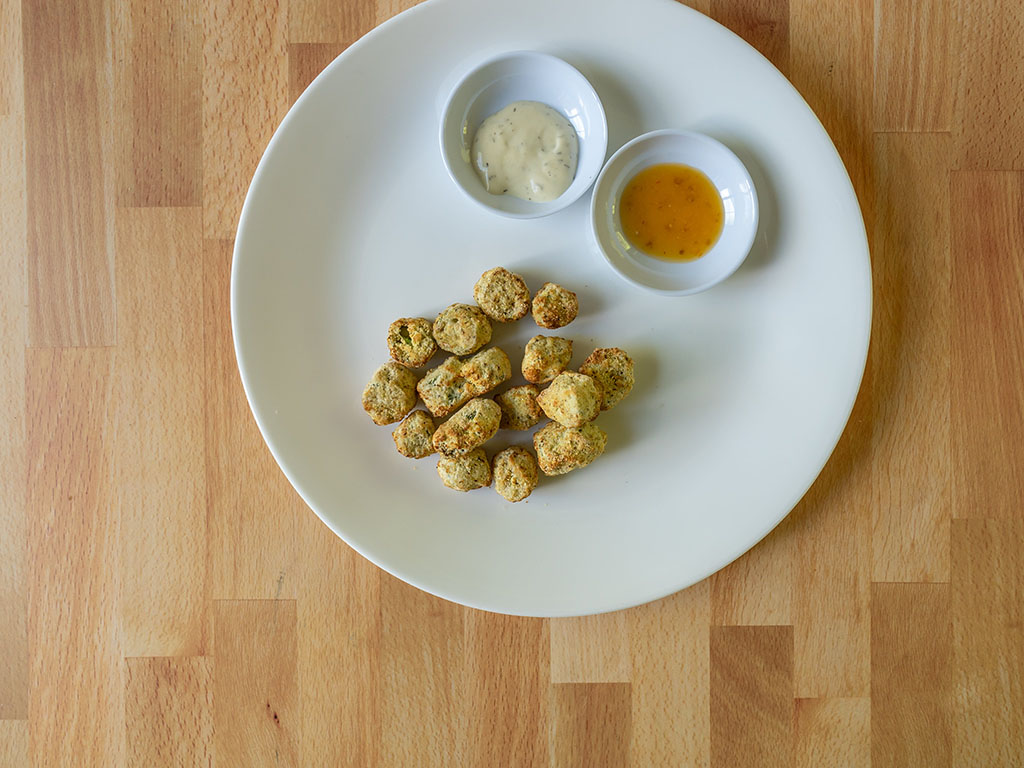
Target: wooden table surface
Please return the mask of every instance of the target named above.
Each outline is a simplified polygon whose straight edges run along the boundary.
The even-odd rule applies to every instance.
[[[248,180],[272,131],[312,76],[356,38],[405,6],[403,0],[0,0],[0,766],[795,766],[1022,766],[1024,757],[1024,6],[1016,0],[699,0],[695,4],[761,49],[802,91],[833,136],[857,188],[872,241],[876,308],[870,361],[853,417],[828,467],[791,516],[755,550],[700,585],[651,605],[600,617],[549,621],[489,615],[432,598],[377,570],[332,535],[292,492],[258,435],[240,386],[230,338],[228,284],[233,233]]]

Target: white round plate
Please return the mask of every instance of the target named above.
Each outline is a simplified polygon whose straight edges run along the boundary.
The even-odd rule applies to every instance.
[[[753,546],[787,514],[821,470],[845,425],[862,377],[870,327],[870,268],[863,222],[848,176],[824,129],[795,90],[765,59],[722,26],[670,0],[519,0],[432,0],[389,21],[348,49],[319,76],[283,120],[255,174],[239,223],[232,275],[232,324],[241,376],[256,420],[279,465],[310,507],[351,546],[390,573],[434,594],[471,606],[513,614],[556,616],[610,611],[656,599],[703,579]],[[667,126],[698,131],[719,139],[737,153],[753,177],[760,203],[759,235],[743,267],[715,289],[684,298],[659,297],[622,282],[595,251],[588,234],[589,194],[553,216],[523,221],[498,217],[467,199],[446,174],[437,144],[441,107],[456,80],[472,63],[508,50],[537,49],[567,60],[588,78],[602,98],[609,124],[609,151],[646,131]],[[476,277],[495,264],[520,272],[534,291],[548,279],[578,292],[582,314],[562,332],[575,340],[574,367],[596,346],[622,346],[635,358],[637,384],[630,397],[597,421],[609,434],[607,453],[591,466],[563,477],[545,478],[528,501],[509,506],[492,489],[461,494],[442,487],[432,459],[408,460],[396,453],[388,428],[375,427],[360,406],[360,393],[373,371],[386,360],[385,329],[397,316],[431,316],[451,302],[470,301]],[[496,329],[495,340],[519,364],[522,345],[538,331],[529,318]]]

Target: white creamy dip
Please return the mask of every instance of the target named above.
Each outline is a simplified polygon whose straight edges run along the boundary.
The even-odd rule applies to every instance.
[[[555,200],[570,187],[576,172],[578,155],[578,140],[575,130],[563,114],[543,103],[534,101],[518,101],[510,104],[484,120],[474,136],[471,155],[475,169],[488,192],[498,195],[506,194],[529,201],[543,202]]]

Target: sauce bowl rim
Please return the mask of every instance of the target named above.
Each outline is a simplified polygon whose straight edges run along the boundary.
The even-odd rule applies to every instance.
[[[561,57],[539,50],[519,49],[498,53],[472,65],[458,79],[446,97],[439,120],[439,140],[441,157],[449,178],[462,193],[480,207],[507,218],[520,219],[542,218],[561,211],[576,202],[593,187],[605,165],[608,142],[608,123],[603,101],[591,82],[573,65]],[[595,106],[587,137],[579,138],[581,161],[584,143],[593,147],[592,152],[600,156],[600,162],[591,173],[580,177],[581,165],[578,161],[576,174],[565,193],[554,200],[543,202],[528,202],[529,208],[522,211],[513,211],[502,208],[497,201],[507,198],[503,195],[491,195],[493,201],[472,193],[459,177],[452,165],[452,158],[460,154],[465,147],[461,123],[458,132],[460,139],[454,139],[451,122],[455,117],[452,113],[453,107],[471,80],[483,70],[505,60],[533,59],[561,69],[569,74],[576,83],[578,92]],[[472,104],[484,89],[467,101],[467,106]],[[451,151],[456,140],[459,144],[457,152]],[[548,104],[558,111],[563,112],[557,106]],[[581,177],[585,183],[578,183]]]
[[[638,135],[624,144],[614,152],[604,165],[594,184],[594,191],[591,199],[590,222],[591,237],[602,257],[617,275],[632,285],[657,294],[678,297],[692,295],[705,291],[719,284],[736,272],[746,259],[755,241],[759,225],[759,207],[757,193],[751,174],[740,158],[724,143],[705,133],[686,129],[660,128]],[[747,183],[752,210],[747,236],[735,250],[739,255],[711,279],[697,285],[685,288],[670,288],[660,287],[637,279],[625,272],[609,252],[615,248],[607,244],[600,233],[599,220],[607,214],[609,206],[614,206],[629,179],[620,180],[615,189],[609,190],[606,202],[600,203],[601,192],[609,183],[608,176],[620,158],[638,146],[666,136],[676,137],[707,144],[730,160],[741,174],[741,181]],[[706,174],[706,170],[698,165],[690,163],[684,163]],[[724,223],[722,237],[727,227],[737,225]],[[664,264],[684,264],[689,262],[669,262]]]

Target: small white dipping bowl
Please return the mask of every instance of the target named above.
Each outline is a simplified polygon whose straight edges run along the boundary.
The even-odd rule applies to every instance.
[[[468,197],[492,211],[512,218],[532,218],[550,215],[572,204],[588,190],[600,172],[607,150],[607,121],[600,98],[585,77],[565,61],[540,52],[523,51],[503,54],[475,67],[458,82],[448,97],[441,119],[440,136],[441,152],[449,175]],[[569,188],[558,199],[547,202],[532,202],[506,195],[494,195],[487,191],[470,163],[470,150],[476,131],[483,120],[513,102],[524,100],[543,102],[561,112],[575,128],[579,144],[577,172]]]
[[[758,211],[756,191],[747,169],[731,150],[719,142],[703,134],[679,130],[664,129],[641,135],[621,147],[610,159],[598,178],[592,200],[591,214],[592,232],[601,253],[616,272],[630,283],[661,294],[680,296],[704,291],[730,276],[744,261],[753,243],[757,231]],[[724,208],[724,222],[722,234],[709,252],[696,260],[680,262],[665,261],[645,254],[630,243],[622,230],[618,207],[622,191],[636,173],[647,167],[664,163],[678,163],[698,169],[708,176],[721,195]]]

